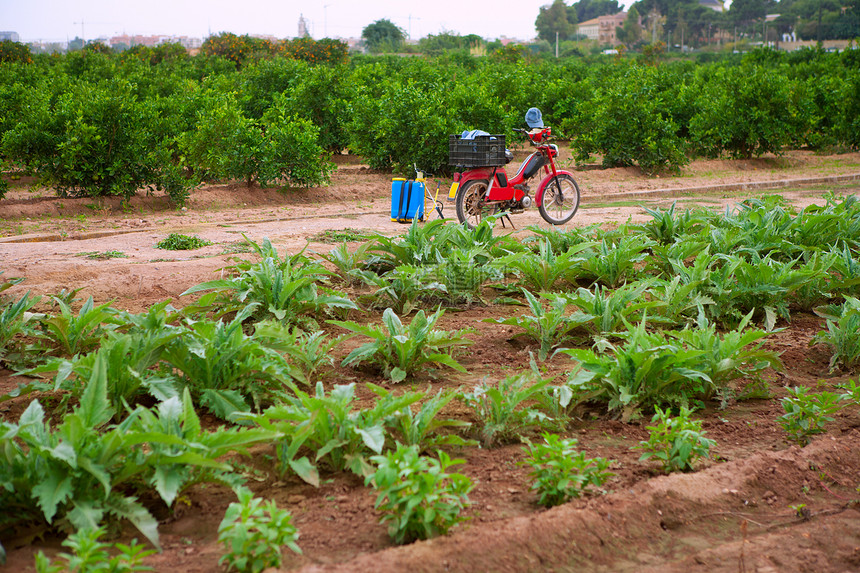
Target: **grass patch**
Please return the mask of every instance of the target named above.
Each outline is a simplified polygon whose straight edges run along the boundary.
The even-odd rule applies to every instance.
[[[336,243],[362,241],[372,238],[373,234],[365,230],[348,228],[337,230],[326,230],[316,234],[311,237],[312,242],[330,243],[331,244]]]
[[[92,260],[106,260],[114,258],[129,258],[124,252],[113,250],[110,251],[98,252],[99,251],[77,253],[76,257],[77,256],[82,256]]]
[[[197,236],[191,236],[175,233],[171,233],[163,240],[156,244],[156,248],[167,250],[191,250],[211,245],[212,242],[201,238]]]
[[[221,251],[218,255],[240,254],[253,252],[253,248],[251,244],[246,241],[238,241],[224,244]]]

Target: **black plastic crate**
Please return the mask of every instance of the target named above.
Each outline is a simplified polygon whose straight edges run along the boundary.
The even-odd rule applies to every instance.
[[[472,139],[463,139],[457,134],[449,136],[449,165],[470,168],[487,166],[496,167],[505,165],[505,135],[482,135],[476,136]]]

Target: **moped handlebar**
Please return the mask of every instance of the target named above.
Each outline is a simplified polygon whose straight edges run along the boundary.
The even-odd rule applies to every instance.
[[[552,138],[549,128],[544,129],[540,131],[537,141],[535,139],[534,134],[530,131],[525,129],[519,128],[513,128],[512,131],[521,133],[526,136],[527,139],[531,145],[536,146],[544,145],[546,141]]]

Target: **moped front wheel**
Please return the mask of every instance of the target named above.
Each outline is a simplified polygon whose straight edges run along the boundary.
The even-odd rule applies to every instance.
[[[570,175],[562,173],[550,180],[543,192],[542,199],[539,206],[539,211],[544,220],[553,225],[560,225],[569,221],[577,212],[580,202],[580,193],[577,183]]]
[[[494,209],[486,205],[485,198],[489,182],[486,180],[471,180],[459,188],[455,197],[455,207],[457,216],[459,221],[471,229],[479,225],[483,218],[494,213]]]

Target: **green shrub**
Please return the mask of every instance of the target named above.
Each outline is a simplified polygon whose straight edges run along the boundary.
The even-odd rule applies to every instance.
[[[36,557],[36,573],[61,573],[65,571],[75,571],[79,573],[123,573],[152,571],[151,567],[143,565],[144,558],[157,552],[154,550],[145,550],[143,545],[137,543],[135,538],[130,545],[118,543],[113,547],[118,550],[118,554],[112,556],[109,552],[111,545],[102,542],[98,539],[106,533],[106,528],[102,527],[96,529],[84,528],[70,535],[62,544],[70,549],[72,553],[59,553],[59,559],[51,561],[40,550]]]
[[[531,468],[529,475],[532,480],[531,489],[540,493],[538,504],[550,507],[562,504],[572,498],[577,498],[590,491],[591,487],[599,487],[615,474],[607,471],[611,461],[603,458],[586,458],[584,453],[576,451],[577,439],[562,439],[557,434],[544,433],[544,443],[535,445],[528,441],[525,449],[528,457],[521,463]]]
[[[228,570],[235,570],[241,572],[261,573],[265,569],[281,567],[282,562],[281,547],[286,546],[296,553],[302,553],[297,543],[298,533],[291,521],[291,515],[287,510],[278,508],[273,499],[263,503],[262,499],[254,497],[251,491],[241,487],[237,492],[238,501],[230,504],[218,529],[218,541],[228,550],[221,558],[218,564],[226,564]]]
[[[52,100],[50,94],[34,95],[20,122],[3,136],[3,150],[9,160],[37,174],[46,184],[54,186],[59,194],[77,196],[120,196],[127,200],[139,189],[148,186],[156,187],[161,178],[157,150],[159,146],[154,134],[157,119],[153,102],[138,99],[128,81],[113,78],[99,85],[83,82],[75,85]]]
[[[778,70],[747,65],[739,67],[716,67],[708,82],[703,85],[696,106],[699,111],[691,120],[690,127],[691,137],[700,152],[711,157],[718,157],[724,152],[735,158],[749,158],[767,153],[780,154],[791,141],[796,132],[806,133],[809,118],[798,117],[798,110],[791,100],[792,87],[785,75]]]
[[[650,432],[648,440],[640,442],[635,448],[645,450],[639,460],[654,458],[660,461],[664,472],[669,473],[676,471],[690,471],[695,461],[701,458],[710,458],[710,448],[715,445],[714,441],[704,437],[704,433],[701,429],[702,422],[690,419],[691,411],[685,407],[681,407],[678,416],[672,418],[668,409],[664,411],[657,407],[651,422],[656,425],[646,427]]]
[[[375,506],[383,512],[382,523],[389,522],[389,535],[399,544],[445,535],[451,527],[465,520],[461,513],[470,504],[468,494],[473,487],[470,479],[462,474],[445,472],[450,466],[463,463],[463,460],[452,460],[442,451],[438,451],[438,459],[420,456],[417,446],[405,446],[398,444],[397,449],[384,455],[372,456],[372,461],[377,464],[377,470],[366,478],[366,483],[371,485],[379,492]]]
[[[824,432],[824,424],[834,420],[830,415],[838,411],[842,407],[838,404],[844,397],[833,392],[824,391],[816,394],[809,394],[807,387],[796,387],[788,389],[789,396],[782,399],[781,403],[786,413],[777,420],[792,440],[801,445],[805,445],[809,443],[811,436]]]
[[[422,393],[410,392],[397,396],[369,384],[369,389],[379,396],[373,408],[357,408],[354,384],[336,386],[327,394],[322,384],[317,382],[314,394],[309,394],[293,386],[293,396],[285,395],[283,403],[271,407],[257,415],[245,415],[239,418],[252,421],[264,429],[280,433],[283,439],[277,444],[276,451],[282,473],[292,470],[302,479],[315,487],[319,487],[319,466],[324,465],[335,472],[347,469],[360,476],[369,475],[373,470],[367,459],[371,453],[382,454],[386,440],[386,425],[390,424],[392,417],[421,399]],[[301,455],[307,450],[312,456]]]
[[[212,244],[212,242],[201,238],[196,235],[190,236],[177,233],[170,233],[167,237],[156,244],[156,248],[168,250],[191,250],[201,248]]]
[[[205,291],[218,292],[219,301],[228,308],[250,307],[256,319],[274,318],[288,326],[296,325],[314,331],[318,330],[315,316],[338,309],[356,309],[355,304],[340,293],[320,286],[325,277],[332,274],[320,262],[311,260],[302,252],[293,255],[285,254],[282,258],[267,237],[261,245],[244,237],[247,243],[259,257],[259,262],[243,261],[227,269],[238,272],[236,277],[204,282],[186,290],[183,295]]]
[[[809,344],[825,344],[833,350],[830,361],[830,371],[841,368],[849,372],[860,365],[860,300],[853,297],[846,297],[846,301],[838,310],[837,316],[827,319],[826,324],[827,329],[818,332]]]
[[[12,62],[20,62],[26,64],[32,63],[32,59],[29,47],[25,44],[8,40],[0,41],[0,64],[4,64]]]
[[[434,326],[444,312],[440,309],[428,317],[423,310],[419,311],[408,326],[404,326],[397,315],[389,308],[383,312],[383,327],[359,324],[354,322],[334,321],[330,322],[358,335],[370,338],[371,342],[366,343],[349,353],[342,363],[343,366],[359,364],[368,361],[380,368],[385,376],[396,383],[405,380],[408,376],[430,364],[441,364],[462,372],[467,371],[450,355],[453,351],[473,343],[462,336],[469,330],[451,332],[434,330]]]
[[[545,414],[527,405],[529,401],[539,399],[550,379],[540,379],[534,371],[507,376],[495,385],[485,383],[474,388],[472,392],[461,394],[460,399],[476,414],[481,440],[485,448],[520,439],[524,432],[545,426],[552,421]]]
[[[425,81],[419,82],[403,78],[390,78],[383,81],[381,96],[375,97],[367,86],[359,86],[351,105],[350,121],[347,125],[351,150],[362,156],[372,168],[393,168],[397,173],[409,174],[413,172],[413,163],[432,173],[445,169],[448,158],[448,134],[457,133],[459,127],[447,105],[447,85],[441,82],[435,85]]]
[[[601,153],[604,167],[628,166],[637,165],[647,174],[665,170],[676,171],[688,162],[685,142],[677,135],[678,127],[667,110],[666,101],[672,95],[660,93],[655,82],[653,68],[640,66],[628,67],[623,76],[608,81],[591,105],[591,129],[581,131],[571,140],[578,160],[585,160],[593,153]]]

